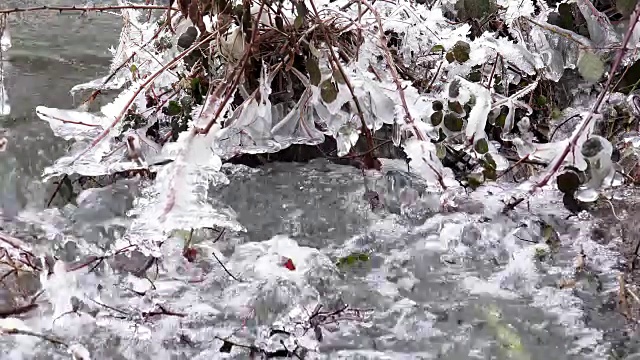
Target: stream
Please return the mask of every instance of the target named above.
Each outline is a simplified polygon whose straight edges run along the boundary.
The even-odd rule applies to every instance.
[[[95,359],[187,359],[248,358],[248,352],[236,346],[228,353],[219,351],[225,344],[218,338],[233,335],[238,343],[264,342],[266,348],[281,346],[269,333],[275,324],[286,324],[312,310],[316,301],[333,308],[346,304],[361,311],[363,317],[324,329],[314,357],[330,359],[632,359],[639,346],[617,310],[619,239],[608,222],[584,216],[569,217],[557,192],[548,189],[507,215],[500,214],[504,198],[518,189],[510,184],[489,185],[467,195],[462,193],[442,212],[438,198],[425,194],[419,201],[399,207],[398,189],[416,188],[398,169],[386,177],[317,159],[306,164],[275,163],[256,169],[238,165],[223,165],[231,183],[216,190],[209,201],[232,208],[246,231],[226,233],[224,240],[214,244],[211,232],[197,233],[195,239],[201,252],[215,252],[227,269],[215,262],[197,261],[190,263],[178,256],[164,266],[183,278],[160,278],[154,286],[165,306],[188,313],[185,317],[161,317],[133,329],[122,320],[95,320],[88,315],[59,316],[45,308],[21,320],[34,326],[58,318],[49,328],[60,336],[84,344]],[[73,261],[79,250],[70,240],[76,239],[87,248],[100,248],[121,236],[130,220],[126,217],[139,187],[136,179],[124,179],[106,187],[87,190],[69,205],[57,198],[49,209],[45,207],[56,185],[41,182],[42,170],[65,152],[70,143],[54,137],[48,125],[33,113],[37,105],[73,109],[83,100],[69,95],[71,86],[105,75],[111,58],[108,48],[117,43],[120,21],[110,14],[81,15],[52,12],[36,12],[9,17],[13,45],[2,65],[12,113],[0,119],[0,135],[8,137],[7,151],[0,153],[0,228],[42,247],[50,247],[60,256]],[[156,300],[128,295],[123,283],[141,293],[151,291],[148,283],[130,275],[122,275],[120,286],[109,294],[96,290],[100,275],[75,276],[72,281],[52,278],[47,286],[64,286],[78,298],[95,294],[115,308],[141,307]],[[70,356],[50,343],[24,336],[1,335],[0,359],[64,359]],[[367,196],[374,189],[387,207],[373,209]],[[275,263],[278,257],[293,260],[295,271]],[[0,294],[0,308],[14,306],[3,290]],[[34,6],[33,1],[11,1],[0,6]],[[180,244],[168,242],[166,252],[180,252]],[[594,232],[607,233],[607,241],[594,237]],[[395,161],[386,161],[392,169],[403,168]],[[353,262],[349,254],[367,254]],[[544,224],[554,229],[550,237]],[[200,278],[197,284],[184,279]],[[227,272],[241,279],[236,282]]]

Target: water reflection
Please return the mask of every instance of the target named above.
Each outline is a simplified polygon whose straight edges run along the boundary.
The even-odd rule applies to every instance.
[[[6,147],[5,151],[0,153],[0,218],[6,218],[28,205],[42,207],[46,202],[49,190],[40,180],[41,172],[66,150],[68,144],[53,136],[47,124],[35,117],[34,108],[39,105],[64,108],[72,108],[83,99],[73,99],[69,91],[75,85],[106,74],[111,58],[108,48],[117,43],[121,21],[112,14],[89,14],[81,17],[77,14],[39,11],[9,15],[6,20],[6,27],[11,33],[4,32],[0,57],[0,148]],[[27,0],[14,1],[1,1],[0,8],[44,5],[73,5],[73,1],[49,1],[37,3]]]

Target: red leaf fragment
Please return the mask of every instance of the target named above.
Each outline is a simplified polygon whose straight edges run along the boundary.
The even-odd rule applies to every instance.
[[[191,263],[195,261],[197,256],[197,251],[195,248],[191,247],[190,248],[186,248],[183,253],[183,255],[187,260],[187,261]]]
[[[297,270],[293,262],[290,258],[285,258],[285,261],[283,265],[285,267],[291,271]]]

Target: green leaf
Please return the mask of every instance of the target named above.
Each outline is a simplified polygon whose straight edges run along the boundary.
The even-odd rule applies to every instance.
[[[310,80],[311,84],[318,86],[321,80],[321,72],[319,67],[318,60],[314,57],[309,57],[306,62],[306,67],[308,74],[309,72]]]
[[[449,130],[453,132],[458,132],[462,130],[463,126],[463,119],[452,113],[448,113],[444,118],[444,126]]]
[[[355,252],[354,252],[349,255],[338,259],[336,263],[337,268],[338,267],[343,267],[356,265],[356,264],[369,261],[370,259],[369,255],[365,253]]]
[[[546,106],[548,102],[547,96],[541,95],[536,98],[536,102],[538,106]]]
[[[506,113],[502,113],[496,118],[495,122],[495,126],[502,128],[504,128],[506,121],[507,115]]]
[[[571,31],[574,27],[575,20],[573,14],[572,5],[567,3],[563,3],[558,6],[559,19],[559,23],[557,25],[563,28]]]
[[[485,138],[481,138],[475,142],[474,147],[475,151],[479,153],[480,154],[484,154],[488,152],[489,150],[488,143],[486,139]]]
[[[585,51],[580,58],[578,62],[578,70],[580,74],[583,78],[589,82],[594,83],[598,81],[602,76],[604,72],[605,68],[604,69],[605,64],[599,56],[590,52]]]
[[[449,98],[458,98],[461,85],[461,84],[460,80],[456,79],[451,82],[449,86],[448,93]]]
[[[452,101],[448,102],[448,109],[458,114],[464,114],[465,112],[465,111],[461,103],[457,101],[451,102]]]
[[[432,103],[432,109],[435,111],[442,111],[443,109],[443,103],[440,101],[437,100]]]
[[[434,113],[433,113],[430,118],[433,126],[437,126],[440,125],[443,119],[443,115],[442,111],[438,111]]]
[[[323,82],[320,85],[321,99],[326,103],[330,103],[336,100],[338,94],[338,90],[336,84],[330,79],[328,79]]]
[[[474,82],[480,82],[482,79],[482,75],[480,71],[478,70],[477,70],[470,73],[469,73],[468,77],[467,77],[469,81]]]
[[[296,16],[296,17],[294,21],[294,27],[297,31],[298,30],[304,25],[304,19],[301,15]]]
[[[455,57],[453,53],[454,52],[449,52],[445,55],[445,59],[450,63],[454,62],[455,61]]]
[[[436,156],[441,160],[443,160],[446,156],[446,148],[445,144],[441,143],[437,143],[436,146]]]
[[[638,0],[616,0],[615,2],[616,8],[624,17],[631,15],[636,5],[637,1]]]
[[[138,69],[136,65],[134,64],[133,63],[130,67],[130,72],[134,74],[138,71]]]
[[[180,114],[182,112],[182,108],[179,102],[174,100],[171,101],[170,100],[166,108],[166,115],[172,116],[176,116]]]
[[[474,173],[473,173],[468,175],[466,179],[467,181],[467,185],[473,189],[474,190],[481,186],[484,181],[484,177],[482,174]]]
[[[483,155],[484,161],[483,167],[484,165],[485,169],[490,169],[495,170],[497,167],[495,160],[493,158],[490,153],[487,153]]]
[[[444,46],[440,45],[435,45],[431,48],[430,52],[433,53],[439,53],[445,50]]]
[[[467,43],[463,41],[458,41],[454,46],[452,50],[455,60],[461,63],[463,63],[469,60],[470,56],[469,57],[470,51],[470,45]]]
[[[308,14],[308,10],[305,3],[302,1],[298,1],[296,4],[296,10],[298,15],[304,17]]]

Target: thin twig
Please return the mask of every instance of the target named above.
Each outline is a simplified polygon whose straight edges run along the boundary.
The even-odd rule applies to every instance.
[[[130,9],[151,10],[179,10],[168,6],[158,5],[137,5],[133,4],[131,5],[101,6],[66,6],[41,6],[18,8],[20,7],[0,9],[0,14],[22,13],[26,12],[43,11],[72,12],[99,12]]]
[[[235,280],[239,282],[243,282],[243,281],[239,279],[230,272],[223,263],[217,256],[215,253],[215,251],[213,251],[212,254],[216,260],[221,266],[228,275]]]

